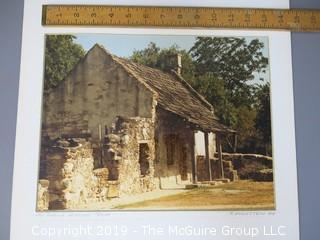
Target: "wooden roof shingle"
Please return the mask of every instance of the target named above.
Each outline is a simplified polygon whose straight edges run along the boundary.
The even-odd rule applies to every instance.
[[[101,47],[105,52],[111,56],[113,60],[124,68],[132,76],[157,93],[157,100],[159,107],[160,107],[181,117],[196,127],[204,131],[225,132],[233,132],[235,131],[220,123],[214,113],[213,106],[205,100],[205,98],[198,93],[179,75],[173,71],[169,73],[134,62],[111,54]]]

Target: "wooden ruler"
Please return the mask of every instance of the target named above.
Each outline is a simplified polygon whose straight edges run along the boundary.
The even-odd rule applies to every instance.
[[[217,28],[250,29],[286,30],[293,31],[306,31],[313,32],[320,31],[320,10],[295,10],[273,9],[253,9],[231,8],[180,7],[149,7],[127,6],[84,5],[43,5],[43,15],[42,24],[45,26],[88,26],[143,27],[188,28]]]

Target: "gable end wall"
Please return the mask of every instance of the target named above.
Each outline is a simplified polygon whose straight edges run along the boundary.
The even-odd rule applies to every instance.
[[[48,96],[44,97],[43,118],[43,135],[48,135],[51,139],[64,135],[76,136],[80,134],[86,134],[91,135],[94,142],[99,140],[100,131],[104,134],[105,127],[111,127],[117,116],[128,117],[137,117],[152,118],[153,112],[153,94],[117,64],[113,61],[112,57],[99,47],[94,47],[84,58],[69,75],[64,82],[50,92]]]

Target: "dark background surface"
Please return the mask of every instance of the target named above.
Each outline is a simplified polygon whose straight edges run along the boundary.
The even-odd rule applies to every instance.
[[[302,240],[314,240],[319,239],[319,223],[320,209],[319,205],[320,193],[320,161],[318,151],[320,148],[320,76],[320,33],[292,33],[292,46],[294,78],[295,115],[298,170],[299,203],[300,209],[300,231]],[[19,72],[21,41],[22,32],[23,0],[1,0],[0,5],[0,125],[0,240],[9,240],[12,176],[13,170],[14,148],[17,108]],[[291,8],[315,8],[320,9],[320,0],[291,0]]]

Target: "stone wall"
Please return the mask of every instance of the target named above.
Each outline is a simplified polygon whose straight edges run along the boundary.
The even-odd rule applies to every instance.
[[[154,132],[154,122],[152,118],[139,118],[141,117],[129,118],[117,117],[115,122],[104,137],[104,142],[102,147],[103,155],[102,162],[103,168],[94,169],[94,164],[93,149],[89,139],[75,138],[69,139],[51,140],[47,138],[42,140],[42,146],[39,177],[40,176],[38,200],[38,210],[41,211],[48,209],[75,209],[79,206],[91,202],[104,201],[109,198],[126,196],[154,190],[160,187],[154,176],[155,143]],[[48,204],[45,200],[48,193],[49,199]],[[47,188],[44,183],[48,183]]]
[[[55,142],[51,142],[52,145],[46,147],[46,151],[41,155],[43,159],[40,160],[40,179],[38,187],[38,204],[37,208],[39,211],[48,209],[52,210],[59,209],[75,209],[79,206],[89,202],[93,202],[107,198],[101,194],[107,194],[107,182],[105,181],[107,176],[107,170],[97,170],[93,171],[93,158],[91,145],[83,139],[71,139],[69,140],[60,140]],[[45,201],[46,193],[48,196],[48,202]]]
[[[255,154],[244,154],[236,153],[232,154],[228,153],[223,153],[223,161],[231,162],[235,170],[237,170],[240,179],[249,179],[271,181],[273,180],[273,162],[272,158],[267,156]]]
[[[93,174],[95,178],[95,182],[93,187],[94,191],[93,192],[94,196],[93,200],[101,202],[107,200],[107,198],[111,197],[110,187],[110,183],[108,180],[108,178],[109,172],[107,168],[99,168],[93,170]]]
[[[119,196],[130,195],[153,190],[157,187],[154,178],[154,153],[155,149],[154,134],[154,124],[152,118],[128,118],[118,117],[113,128],[109,130],[109,132],[106,136],[106,140],[104,156],[105,156],[104,165],[109,169],[110,175],[109,180],[117,181],[119,184]]]
[[[228,153],[223,153],[222,157],[223,161],[224,173],[225,177],[233,181],[240,179],[250,179],[258,181],[273,181],[273,173],[272,169],[273,167],[273,163],[272,158],[267,156],[254,154],[246,154],[236,153],[232,154]],[[208,165],[205,161],[205,157],[200,155],[201,156],[197,156],[198,176],[198,181],[205,181],[209,179],[208,169]],[[219,156],[215,152],[215,158],[211,160],[211,166],[212,180],[220,178],[220,169],[219,162],[217,158]]]

